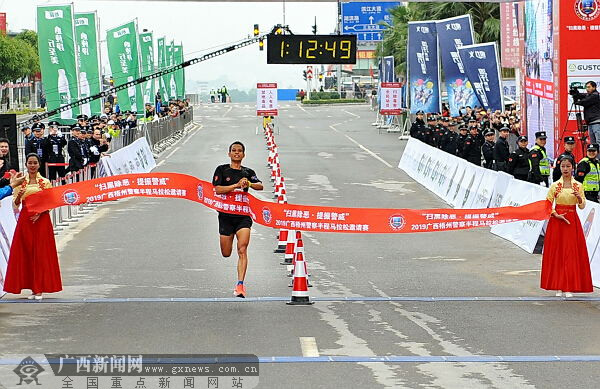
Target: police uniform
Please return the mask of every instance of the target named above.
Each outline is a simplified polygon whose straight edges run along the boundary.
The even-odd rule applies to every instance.
[[[422,119],[416,118],[414,122],[412,124],[410,130],[410,136],[419,140],[424,141],[424,134],[426,126],[425,121]],[[422,114],[423,114],[423,111],[419,111],[418,110],[417,115]]]
[[[455,155],[461,158],[464,158],[464,149],[465,143],[469,135],[467,134],[461,134],[459,128],[459,133],[456,139],[456,148]],[[465,127],[461,127],[465,129],[467,128]]]
[[[69,163],[68,170],[72,172],[76,172],[84,168],[85,164],[84,155],[82,149],[82,143],[79,139],[72,135],[67,144],[67,148],[69,156]],[[80,126],[76,126],[72,129],[81,131]],[[77,175],[77,179],[79,179],[79,175]]]
[[[47,162],[52,163],[65,163],[64,148],[67,144],[67,142],[64,136],[58,134],[54,135],[49,134],[45,141],[45,147],[47,158]],[[66,170],[64,166],[49,166],[48,169],[49,175],[47,179],[54,180],[58,177],[64,177],[66,174]],[[55,121],[50,121],[49,126],[53,127],[60,125]]]
[[[423,134],[423,141],[429,145],[433,145],[433,133],[435,129],[435,125],[434,124],[430,124],[431,122],[435,121],[435,118],[429,118],[428,123],[425,127]]]
[[[456,148],[457,150],[456,142],[458,135],[454,130],[457,125],[456,123],[450,123],[449,128],[445,130],[444,134],[442,138],[442,150],[449,153],[456,155]]]
[[[463,158],[472,163],[478,166],[481,166],[481,161],[482,157],[481,152],[482,143],[480,138],[480,134],[473,135],[469,134],[466,139],[464,143],[463,150]]]
[[[500,137],[497,140],[493,150],[493,157],[495,161],[496,165],[495,169],[498,171],[506,171],[508,162],[510,155],[508,142],[506,138]],[[500,132],[509,132],[508,127],[501,127]]]
[[[25,143],[25,154],[26,156],[32,153],[36,154],[39,157],[40,161],[39,173],[46,178],[46,168],[45,164],[47,157],[44,149],[45,139],[43,136],[39,137],[35,136],[31,139]],[[40,123],[32,125],[32,130],[37,133],[42,132],[43,135],[44,126]]]
[[[442,144],[445,131],[446,131],[446,127],[440,124],[439,124],[435,126],[433,133],[432,140],[433,146],[440,149],[442,148]]]
[[[495,142],[486,140],[485,141],[481,148],[484,160],[484,167],[487,169],[494,169],[494,154]],[[488,131],[484,134],[487,136],[496,134],[492,131]]]
[[[550,174],[551,167],[550,164],[550,160],[547,155],[545,147],[541,146],[536,143],[530,151],[529,158],[530,171],[529,174],[529,181],[536,184],[544,184],[547,188],[549,185],[548,181]],[[536,132],[536,139],[546,139],[546,131]]]
[[[525,147],[519,147],[510,154],[507,165],[507,172],[517,179],[527,181],[528,179],[530,169],[529,160],[529,155],[530,151]],[[527,141],[527,136],[520,136],[517,141]]]
[[[252,169],[242,166],[241,169],[235,169],[231,168],[230,164],[225,164],[217,167],[213,176],[213,186],[228,186],[238,183],[242,178],[246,178],[251,183],[256,183],[261,182]],[[219,211],[218,213],[219,227],[219,235],[230,236],[234,234],[239,230],[243,228],[251,228],[252,224],[251,216],[231,214]],[[233,193],[238,191],[241,192],[242,188],[237,188]],[[249,188],[244,188],[242,191],[247,192]]]
[[[598,197],[600,190],[600,162],[597,158],[592,159],[587,156],[581,160],[577,166],[575,177],[576,180],[582,183],[582,185],[586,199],[595,202],[599,202]],[[587,150],[590,151],[598,151],[598,144],[589,144]]]
[[[562,174],[560,168],[560,163],[563,158],[567,156],[571,158],[575,161],[575,157],[573,153],[566,150],[563,153],[558,156],[555,162],[555,165],[552,174],[553,178],[553,182],[557,181],[561,178]],[[571,136],[569,136],[564,138],[566,144],[575,144],[575,138]],[[577,166],[573,166],[573,170],[575,171]]]

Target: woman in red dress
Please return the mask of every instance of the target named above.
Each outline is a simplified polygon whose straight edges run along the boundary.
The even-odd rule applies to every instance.
[[[586,242],[582,227],[577,213],[576,206],[583,210],[585,206],[585,198],[580,184],[571,177],[574,165],[573,157],[564,157],[560,163],[562,177],[551,185],[546,199],[555,205],[548,224],[543,253],[541,279],[541,288],[548,290],[556,290],[556,296],[560,298],[565,291],[565,297],[572,297],[572,292],[592,292],[593,288]]]
[[[22,185],[14,191],[14,204],[17,208],[22,202],[22,208],[20,212],[11,247],[4,287],[4,291],[15,294],[20,294],[23,288],[32,290],[32,294],[29,299],[42,300],[42,293],[58,292],[62,290],[61,278],[53,228],[48,210],[37,215],[27,209],[26,198],[30,195],[52,187],[50,181],[39,175],[40,159],[36,153],[27,155],[26,161],[27,173],[26,178]]]

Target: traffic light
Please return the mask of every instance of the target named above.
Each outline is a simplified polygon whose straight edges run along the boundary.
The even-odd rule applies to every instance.
[[[264,40],[263,38],[259,38],[259,50],[262,51],[264,50]]]
[[[259,25],[258,24],[254,24],[254,28],[253,32],[254,36],[258,36],[260,32],[259,27]]]
[[[312,32],[315,36],[317,33],[317,26],[316,15],[315,18],[315,22],[313,26],[312,27]]]
[[[280,27],[278,27],[275,32],[276,35],[281,35],[283,33],[283,29]]]
[[[303,72],[303,78],[306,82],[307,80],[307,72],[305,69]]]
[[[322,81],[323,79],[323,75],[321,72],[319,75],[319,81]]]

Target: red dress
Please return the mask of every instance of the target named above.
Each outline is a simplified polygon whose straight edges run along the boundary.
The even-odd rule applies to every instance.
[[[548,196],[549,201],[556,202],[555,211],[559,214],[563,214],[569,220],[570,224],[554,217],[550,218],[545,236],[542,262],[541,283],[541,288],[548,290],[559,290],[565,292],[585,293],[593,291],[592,281],[589,260],[584,233],[576,209],[576,199],[571,190],[562,188],[562,179],[552,184]],[[573,180],[572,185],[582,193],[580,185]]]
[[[52,223],[48,212],[43,212],[35,223],[29,218],[35,214],[27,210],[26,201],[23,201],[23,206],[20,213],[11,246],[4,287],[4,291],[15,294],[20,294],[23,288],[32,290],[33,294],[58,292],[62,290],[61,277]],[[37,192],[42,188],[51,187],[50,182],[38,176],[38,183],[26,186],[26,189],[21,189],[24,193],[23,198],[30,194]]]

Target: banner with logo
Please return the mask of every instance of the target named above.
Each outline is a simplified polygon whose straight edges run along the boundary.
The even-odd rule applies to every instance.
[[[131,144],[116,151],[110,154],[110,156],[101,158],[99,171],[103,172],[102,176],[110,176],[123,174],[140,173],[150,173],[156,166],[156,162],[153,155],[146,138],[140,138]]]
[[[79,75],[79,86],[80,98],[96,95],[102,91],[102,83],[100,67],[100,59],[98,47],[98,24],[96,12],[89,13],[76,13],[74,21]],[[89,103],[85,104],[80,107],[81,113],[89,116],[94,115],[99,115],[103,112],[102,99],[95,99]]]
[[[157,39],[158,58],[158,62],[159,70],[163,70],[168,67],[167,60],[167,53],[165,41],[165,37]],[[165,102],[169,101],[169,92],[167,87],[168,83],[168,74],[159,78],[159,89],[161,96],[162,101]]]
[[[112,76],[116,86],[132,81],[140,77],[140,67],[137,26],[136,20],[107,31],[107,44],[109,60]],[[144,107],[143,102],[143,95],[140,83],[139,84],[117,92],[118,103],[121,111],[126,111],[143,112]]]
[[[182,70],[178,70],[174,73],[175,77],[176,91],[176,95],[177,99],[184,100],[185,98],[185,82],[184,69],[180,69]],[[173,53],[174,65],[180,64],[184,62],[183,47],[182,45],[175,45],[173,49]]]
[[[46,95],[48,110],[52,110],[79,100],[78,79],[74,34],[73,7],[69,5],[41,6],[37,8],[38,48],[43,84]],[[80,111],[78,107],[63,110],[60,114],[54,115],[51,119],[60,120],[62,124],[72,124]]]
[[[465,73],[474,88],[482,107],[488,110],[504,110],[503,90],[501,80],[500,65],[498,57],[497,44],[494,42],[464,46],[458,49],[459,54],[465,69]]]
[[[154,73],[155,69],[154,53],[153,34],[152,32],[139,33],[139,39],[141,58],[141,66],[142,70],[141,75],[146,76]],[[142,88],[144,96],[144,104],[150,104],[154,105],[155,85],[155,81],[151,80],[142,84]]]
[[[459,116],[459,108],[469,106],[472,108],[479,104],[477,96],[471,83],[465,74],[464,66],[458,53],[458,48],[474,44],[471,15],[465,15],[442,20],[437,22],[437,26],[440,54],[445,79],[448,101],[448,105],[451,116]]]
[[[437,33],[435,21],[425,21],[421,22],[408,22],[408,52],[407,56],[408,74],[408,79],[410,99],[410,111],[414,113],[422,109],[425,113],[441,112],[440,68],[439,63]]]
[[[482,174],[477,190],[473,191],[473,195],[465,205],[465,208],[480,209],[490,207],[490,203],[494,192],[496,182],[498,178],[498,172],[488,169],[481,168],[482,170]]]

